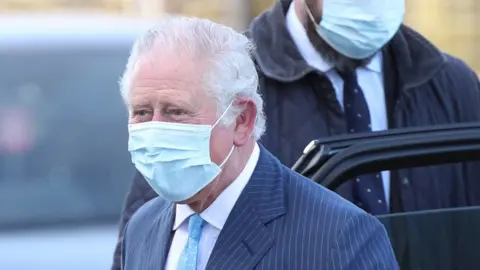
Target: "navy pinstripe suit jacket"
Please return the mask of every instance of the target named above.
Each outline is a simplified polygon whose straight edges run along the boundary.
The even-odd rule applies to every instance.
[[[252,176],[228,218],[209,259],[206,270],[247,270],[251,269],[286,270],[313,270],[317,269],[336,270],[344,269],[381,270],[399,269],[384,226],[374,217],[369,215],[341,197],[308,179],[297,174],[285,167],[265,149],[261,147],[260,159]],[[140,208],[127,225],[122,250],[122,258],[123,270],[158,270],[164,268],[173,233],[174,204],[157,197]]]

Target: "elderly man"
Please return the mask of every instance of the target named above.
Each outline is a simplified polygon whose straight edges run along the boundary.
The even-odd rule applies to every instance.
[[[204,20],[179,17],[166,19],[143,35],[135,44],[122,81],[122,93],[129,110],[130,119],[128,148],[137,169],[159,196],[142,206],[127,224],[122,245],[122,263],[125,270],[176,269],[380,269],[397,269],[396,261],[385,230],[378,220],[332,192],[293,172],[282,164],[257,142],[265,128],[262,99],[258,92],[258,77],[250,54],[252,46],[246,37],[226,27]]]

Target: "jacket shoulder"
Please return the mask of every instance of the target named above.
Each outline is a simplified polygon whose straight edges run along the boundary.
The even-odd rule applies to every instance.
[[[476,87],[478,87],[479,78],[475,71],[470,67],[468,66],[466,62],[458,58],[451,55],[445,53],[446,63],[444,70],[444,72],[452,76],[455,81],[473,85]]]
[[[295,215],[300,214],[300,215],[305,214],[305,210],[309,211],[311,215],[321,215],[325,218],[323,219],[334,218],[339,215],[346,219],[358,215],[368,215],[367,213],[336,193],[317,183],[289,169],[284,169],[289,171],[285,173],[289,175],[288,178],[287,185],[289,186],[288,191],[288,196],[290,201],[297,201],[302,203],[307,208],[301,209],[297,214],[295,209],[291,209]],[[309,222],[315,222],[312,218]]]
[[[145,204],[139,208],[125,226],[123,246],[123,249],[126,249],[134,237],[136,241],[139,235],[146,235],[142,232],[148,232],[157,223],[155,222],[158,218],[159,214],[166,210],[170,203],[159,197],[156,197]]]
[[[293,234],[298,241],[294,241],[289,244],[293,248],[303,249],[305,242],[309,242],[309,248],[305,250],[301,257],[320,266],[319,268],[332,269],[336,268],[345,269],[397,269],[394,255],[385,229],[378,219],[362,210],[333,192],[307,178],[290,171],[284,174],[289,187],[286,192],[288,199],[288,208],[284,222],[286,226],[286,235]],[[311,239],[318,239],[318,241],[311,241]],[[324,250],[320,253],[314,251]],[[367,263],[362,263],[363,259]]]
[[[160,213],[171,204],[160,197],[156,197],[143,205],[134,213],[128,224],[126,233],[139,227],[143,226],[143,224],[151,224],[157,217],[159,212]]]
[[[445,54],[446,59],[446,63],[444,67],[434,78],[434,84],[450,96],[451,103],[456,105],[455,107],[459,117],[459,121],[480,121],[480,106],[477,105],[480,103],[480,83],[478,74],[462,60],[451,55]]]

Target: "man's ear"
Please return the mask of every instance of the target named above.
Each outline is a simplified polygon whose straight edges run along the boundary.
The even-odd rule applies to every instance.
[[[251,99],[245,98],[241,98],[234,102],[234,106],[238,108],[242,108],[242,112],[238,115],[235,121],[234,140],[234,145],[237,147],[242,146],[249,141],[252,135],[255,124],[256,117],[257,113],[257,109],[255,103]]]

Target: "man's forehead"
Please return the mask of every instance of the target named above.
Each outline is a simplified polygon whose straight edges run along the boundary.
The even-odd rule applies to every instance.
[[[132,80],[132,90],[130,94],[131,103],[172,102],[178,100],[190,101],[194,103],[203,99],[207,96],[201,81],[201,74],[197,69],[197,64],[180,57],[171,57],[170,60],[163,56],[159,57],[151,54],[147,54],[140,57],[135,65]],[[156,101],[151,100],[153,97]]]
[[[173,54],[159,54],[149,53],[144,55],[140,56],[134,68],[134,75],[141,77],[148,77],[152,78],[157,77],[173,77],[183,75],[187,75],[192,78],[195,74],[195,70],[194,66],[199,65],[190,59]]]

